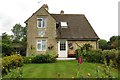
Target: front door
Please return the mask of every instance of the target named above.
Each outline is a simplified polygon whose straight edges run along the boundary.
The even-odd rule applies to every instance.
[[[58,45],[58,57],[67,57],[67,41],[65,40],[59,40]]]

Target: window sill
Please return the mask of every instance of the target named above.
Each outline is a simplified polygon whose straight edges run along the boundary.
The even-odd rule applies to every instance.
[[[49,37],[45,37],[37,36],[34,38],[47,38]]]
[[[47,50],[36,50],[39,52],[45,52]]]
[[[40,29],[45,29],[47,27],[36,27]]]

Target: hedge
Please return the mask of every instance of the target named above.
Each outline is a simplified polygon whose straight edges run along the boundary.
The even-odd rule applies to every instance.
[[[44,54],[40,54],[33,56],[28,57],[24,57],[24,62],[25,64],[34,63],[52,63],[56,61],[57,56],[55,52],[51,51],[48,51]]]
[[[105,50],[103,51],[99,49],[97,50],[93,50],[85,51],[87,50],[79,51],[78,51],[77,55],[80,54],[82,54],[84,61],[98,63],[104,63],[105,60],[107,60],[106,55],[110,61],[111,59],[113,66],[118,66],[119,63],[120,65],[120,52],[119,51],[114,49],[110,50]],[[78,57],[79,56],[75,57],[78,58]]]

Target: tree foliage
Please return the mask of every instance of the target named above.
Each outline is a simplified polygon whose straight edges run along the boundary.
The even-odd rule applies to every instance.
[[[110,50],[111,49],[120,49],[120,36],[114,36],[110,37],[110,38],[108,42],[106,40],[102,39],[99,40],[99,48],[103,49],[102,50],[106,49]]]
[[[27,31],[26,27],[23,27],[19,24],[14,24],[16,25],[12,27],[14,28],[10,30],[13,32],[13,35],[9,35],[5,33],[2,34],[2,53],[4,53],[6,55],[11,55],[12,52],[22,53],[20,54],[25,55],[26,51],[27,43],[27,37],[26,39],[27,35],[27,33],[26,35]]]
[[[11,51],[15,51],[14,50],[12,46],[12,41],[11,36],[7,35],[9,34],[3,33],[2,34],[2,51],[3,55],[9,55],[13,52]]]
[[[26,27],[23,27],[19,24],[15,24],[15,25],[12,30],[11,28],[12,33],[13,31],[13,42],[21,42],[26,36]]]
[[[97,42],[99,43],[99,48],[103,49],[104,48],[107,46],[107,41],[103,39],[101,39]]]
[[[14,48],[16,48],[16,51],[22,54],[23,55],[25,55],[27,44],[27,33],[26,35],[27,31],[27,27],[24,27],[19,24],[15,24],[15,25],[11,31],[13,32],[13,36],[12,34],[13,38]]]

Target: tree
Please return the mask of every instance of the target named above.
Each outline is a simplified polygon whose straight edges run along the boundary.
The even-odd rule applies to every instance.
[[[19,24],[15,24],[15,25],[12,30],[11,28],[12,33],[13,31],[13,42],[17,42],[18,43],[23,39],[25,34],[24,31],[24,27],[23,27]]]
[[[13,44],[15,45],[13,45],[17,53],[19,52],[21,55],[25,55],[27,44],[27,33],[26,35],[27,31],[27,27],[23,27],[19,24],[15,24],[15,25],[11,31],[13,32],[13,36],[12,34],[13,38]]]
[[[5,55],[10,55],[14,50],[12,46],[12,41],[11,36],[5,33],[2,33],[2,44],[1,42],[2,46],[2,53]]]
[[[99,48],[103,49],[101,50],[108,49],[106,50],[115,49],[120,49],[120,36],[114,36],[110,37],[110,38],[108,42],[106,40],[102,39],[99,40]]]
[[[112,36],[110,39],[110,44],[112,48],[116,49],[120,49],[120,36]]]
[[[99,48],[103,49],[102,50],[106,47],[107,47],[107,41],[103,39],[101,39],[97,42],[99,43]]]

